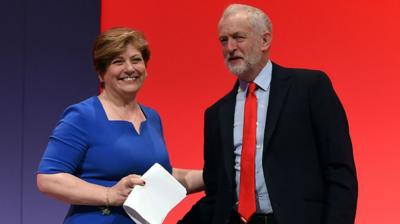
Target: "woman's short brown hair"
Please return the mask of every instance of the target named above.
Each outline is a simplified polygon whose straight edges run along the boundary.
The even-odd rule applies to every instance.
[[[132,44],[135,48],[139,50],[141,54],[146,65],[150,57],[150,53],[149,49],[148,44],[144,36],[141,32],[125,27],[119,28],[113,28],[101,33],[96,39],[93,47],[92,54],[93,63],[96,70],[100,75],[104,74],[110,64],[111,64],[112,60],[125,51],[127,45]]]

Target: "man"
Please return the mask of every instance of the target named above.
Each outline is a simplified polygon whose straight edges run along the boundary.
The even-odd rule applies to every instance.
[[[247,5],[232,4],[226,8],[218,25],[219,35],[225,61],[230,71],[238,77],[238,81],[229,93],[205,111],[204,144],[204,171],[203,176],[206,188],[205,195],[179,223],[212,223],[216,224],[229,223],[307,224],[354,224],[357,199],[357,182],[351,142],[345,112],[327,76],[321,71],[284,68],[268,60],[272,37],[272,27],[269,19],[261,10]]]

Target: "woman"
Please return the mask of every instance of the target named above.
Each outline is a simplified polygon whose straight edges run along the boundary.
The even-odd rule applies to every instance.
[[[121,206],[135,185],[146,185],[140,176],[156,162],[172,173],[175,178],[184,185],[189,193],[203,189],[202,172],[194,170],[172,169],[164,141],[161,122],[157,112],[137,102],[136,97],[147,75],[146,67],[150,54],[147,42],[141,33],[128,28],[113,28],[99,35],[96,40],[93,50],[93,60],[102,88],[101,94],[90,98],[67,108],[50,137],[48,145],[39,166],[37,177],[37,184],[40,191],[53,197],[71,204],[69,211],[63,223],[133,223],[123,210]]]

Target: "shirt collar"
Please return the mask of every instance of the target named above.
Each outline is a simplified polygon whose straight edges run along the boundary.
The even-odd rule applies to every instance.
[[[261,90],[266,91],[269,89],[272,75],[272,64],[270,60],[268,60],[268,61],[261,71],[256,77],[254,81],[257,85]],[[248,83],[245,81],[239,80],[239,86],[238,91],[244,91],[247,89]]]

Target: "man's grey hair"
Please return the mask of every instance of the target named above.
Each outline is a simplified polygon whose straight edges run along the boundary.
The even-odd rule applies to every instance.
[[[220,22],[226,18],[232,15],[242,12],[246,13],[248,15],[249,21],[252,26],[256,32],[263,33],[268,30],[271,34],[272,32],[272,25],[270,20],[268,16],[261,10],[255,7],[247,5],[241,4],[230,4],[224,11],[221,19]]]

